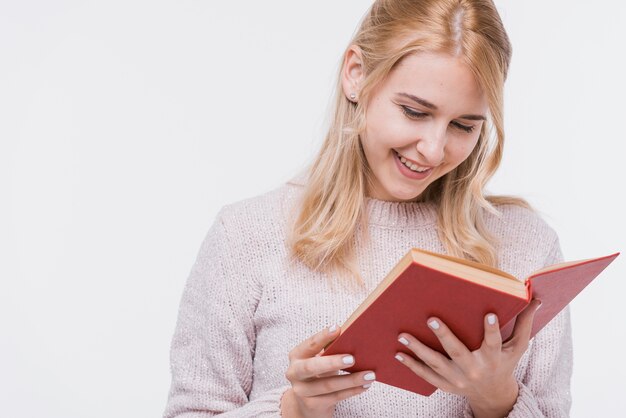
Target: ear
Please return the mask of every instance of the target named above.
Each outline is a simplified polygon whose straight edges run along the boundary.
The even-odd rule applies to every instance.
[[[360,48],[355,45],[351,45],[344,55],[344,62],[342,74],[341,73],[343,91],[348,100],[355,102],[358,101],[359,95],[359,87],[361,82],[364,77],[364,74],[362,66],[362,57]],[[352,99],[349,95],[356,94],[356,98]]]

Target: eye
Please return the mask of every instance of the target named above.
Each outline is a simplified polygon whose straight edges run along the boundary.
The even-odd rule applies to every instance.
[[[415,120],[421,119],[429,115],[427,113],[419,112],[407,106],[403,105],[399,105],[403,113],[409,118]],[[471,133],[475,127],[474,125],[465,125],[456,121],[452,121],[451,124],[457,128],[467,133]]]
[[[403,105],[399,105],[402,111],[405,115],[411,119],[420,119],[426,116],[428,115],[426,113],[418,112],[414,110],[409,107]]]
[[[453,121],[452,124],[459,129],[464,131],[468,133],[470,133],[474,130],[475,126],[471,125],[472,126],[462,124],[458,122]]]

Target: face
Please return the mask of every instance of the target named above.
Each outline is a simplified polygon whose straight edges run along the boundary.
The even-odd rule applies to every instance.
[[[404,58],[381,84],[373,91],[366,109],[366,128],[360,139],[369,165],[374,175],[373,185],[367,196],[386,201],[417,201],[428,185],[452,170],[464,161],[475,147],[488,110],[488,103],[469,67],[459,59],[447,54],[421,52]],[[357,85],[359,73],[353,67],[347,66],[347,76],[344,80],[344,90],[348,87],[348,95],[356,89],[345,82],[355,81]],[[358,63],[358,55],[352,55],[350,59]]]

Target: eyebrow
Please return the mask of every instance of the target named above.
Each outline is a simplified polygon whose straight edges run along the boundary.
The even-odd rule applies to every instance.
[[[424,99],[411,94],[402,92],[398,92],[396,95],[408,98],[417,103],[432,110],[438,110],[437,106],[431,103]],[[477,115],[467,114],[459,116],[460,119],[475,120],[486,120],[486,117],[482,115]]]

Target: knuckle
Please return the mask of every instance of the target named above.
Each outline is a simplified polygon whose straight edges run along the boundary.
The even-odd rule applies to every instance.
[[[355,386],[364,384],[364,375],[360,373],[353,373],[350,377],[350,386],[353,387]]]
[[[468,385],[466,381],[462,379],[457,379],[454,383],[454,384],[458,389],[462,390],[466,390],[468,387]]]
[[[502,345],[497,343],[495,343],[492,341],[490,342],[486,341],[485,344],[486,352],[498,352],[502,349]]]
[[[482,379],[482,375],[479,371],[473,370],[472,370],[467,373],[467,376],[470,381],[477,382],[481,380]]]
[[[495,339],[488,339],[486,342],[489,347],[494,348],[500,348],[502,345],[502,340],[497,338],[493,338]]]
[[[307,376],[314,375],[314,369],[309,361],[304,361],[302,364],[301,368],[304,375],[305,374]]]
[[[327,379],[319,380],[321,388],[324,392],[324,393],[328,393],[333,392],[333,386],[331,382]]]
[[[455,348],[453,348],[449,350],[448,353],[450,356],[450,357],[457,358],[461,356],[462,354],[462,353],[459,349]]]
[[[316,336],[312,336],[306,340],[305,344],[308,350],[315,350],[317,346],[317,341]]]
[[[424,361],[424,364],[436,371],[438,371],[442,370],[442,366],[441,363],[437,362],[438,361],[428,362]]]
[[[409,356],[406,356],[405,359],[404,364],[411,370],[417,373],[423,371],[424,367],[426,363],[420,360],[416,360]]]
[[[336,391],[338,392],[333,392],[329,397],[331,401],[332,404],[336,404],[338,402],[342,400],[342,396],[340,392]]]
[[[293,384],[295,385],[292,385],[292,390],[294,394],[298,397],[301,397],[302,393],[302,390],[301,385],[297,384]]]

